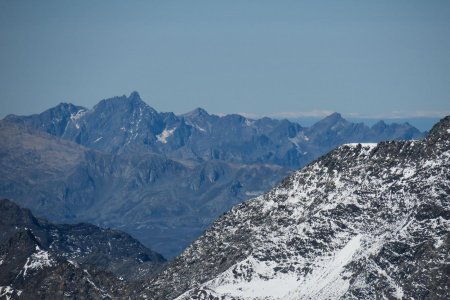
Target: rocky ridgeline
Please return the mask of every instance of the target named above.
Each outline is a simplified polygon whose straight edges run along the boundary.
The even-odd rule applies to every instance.
[[[220,116],[210,114],[200,108],[182,115],[171,113],[159,113],[143,101],[136,91],[129,96],[115,97],[101,101],[91,109],[63,103],[40,114],[28,116],[9,115],[4,120],[26,125],[90,148],[113,154],[120,153],[148,152],[166,155],[171,158],[200,161],[217,160],[235,163],[248,164],[260,163],[277,165],[294,169],[301,167],[337,146],[349,142],[374,142],[397,139],[417,139],[425,135],[409,124],[386,124],[381,121],[371,127],[358,123],[347,122],[339,113],[334,113],[310,127],[303,127],[295,122],[267,118],[251,119],[235,114]]]

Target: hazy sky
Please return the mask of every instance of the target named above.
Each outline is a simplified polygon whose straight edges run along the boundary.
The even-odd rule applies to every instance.
[[[70,102],[90,108],[101,99],[138,90],[145,101],[159,111],[187,112],[198,106],[214,113],[246,113],[253,116],[270,115],[322,115],[336,110],[346,116],[405,116],[450,114],[450,1],[178,1],[24,1],[0,0],[0,117],[10,114],[28,114],[40,112],[60,102]]]

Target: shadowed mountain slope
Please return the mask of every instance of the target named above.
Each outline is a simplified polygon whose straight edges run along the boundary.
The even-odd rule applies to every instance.
[[[272,165],[250,165],[234,164],[218,161],[184,163],[171,160],[163,156],[151,153],[114,155],[101,152],[52,136],[45,132],[6,121],[0,121],[0,137],[2,141],[0,148],[0,196],[11,199],[33,210],[37,215],[44,216],[54,222],[88,222],[105,227],[118,228],[132,234],[145,244],[168,257],[178,254],[221,214],[235,204],[267,190],[283,176],[289,173],[288,169]]]
[[[146,248],[126,233],[108,229],[103,229],[89,224],[61,225],[50,223],[44,219],[39,219],[33,216],[29,210],[21,208],[9,200],[0,200],[0,277],[1,295],[6,297],[41,298],[51,299],[64,298],[103,298],[123,296],[127,293],[126,285],[127,281],[140,280],[149,278],[159,271],[165,262],[162,256]]]

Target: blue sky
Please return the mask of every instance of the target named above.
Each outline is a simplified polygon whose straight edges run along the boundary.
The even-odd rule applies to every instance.
[[[375,118],[431,116],[435,117],[450,114],[450,1],[64,1],[21,1],[1,0],[0,6],[0,117],[10,114],[28,114],[40,112],[60,102],[68,102],[91,107],[101,99],[137,90],[145,101],[159,111],[186,112],[200,106],[213,113],[242,113],[255,117],[267,115],[283,117],[322,116],[334,111],[340,112],[345,116]]]

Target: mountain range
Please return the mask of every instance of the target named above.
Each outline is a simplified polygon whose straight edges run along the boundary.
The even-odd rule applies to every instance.
[[[342,145],[285,178],[274,188],[260,196],[236,205],[220,217],[180,255],[170,262],[121,231],[100,228],[87,224],[60,225],[49,222],[7,200],[0,200],[0,297],[8,298],[78,299],[82,298],[97,299],[121,298],[126,299],[222,299],[227,300],[266,299],[449,299],[450,293],[448,260],[450,249],[450,115],[435,125],[425,139],[417,141],[389,141],[377,143],[352,143]],[[56,143],[72,143],[56,139]],[[35,144],[38,151],[43,144]]]
[[[143,101],[135,91],[129,96],[115,97],[101,101],[91,109],[64,103],[39,114],[28,116],[8,116],[0,122],[0,137],[2,141],[0,148],[0,197],[11,199],[33,210],[36,215],[48,218],[52,221],[69,223],[88,222],[101,226],[121,229],[138,238],[142,243],[169,258],[177,255],[211,225],[214,220],[234,205],[267,191],[294,170],[303,166],[339,145],[352,142],[374,142],[399,139],[420,139],[425,135],[409,124],[386,124],[381,121],[371,127],[346,121],[337,112],[307,128],[291,121],[266,118],[254,120],[238,115],[216,116],[199,108],[185,114],[159,113]]]
[[[217,160],[235,163],[253,164],[257,163],[272,164],[297,169],[302,166],[339,145],[350,142],[373,142],[386,140],[423,138],[424,134],[409,124],[387,124],[381,121],[370,127],[360,123],[356,124],[346,121],[339,113],[335,113],[307,128],[289,121],[266,118],[255,120],[235,114],[220,116],[208,114],[205,110],[198,108],[191,112],[177,116],[173,113],[159,113],[143,101],[136,91],[129,96],[115,97],[101,101],[91,109],[64,103],[37,115],[25,116],[8,115],[4,120],[27,125],[58,137],[75,142],[89,148],[112,154],[148,152],[164,155],[173,159],[201,161]]]

